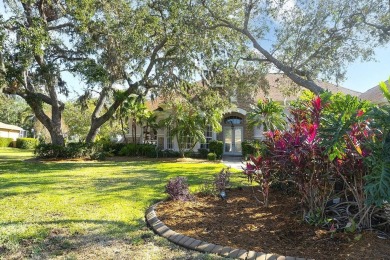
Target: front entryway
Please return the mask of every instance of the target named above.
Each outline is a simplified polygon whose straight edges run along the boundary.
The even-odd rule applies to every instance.
[[[224,126],[223,129],[224,139],[223,137],[224,149],[224,155],[241,155],[242,153],[242,148],[241,144],[243,139],[243,127],[241,126]]]

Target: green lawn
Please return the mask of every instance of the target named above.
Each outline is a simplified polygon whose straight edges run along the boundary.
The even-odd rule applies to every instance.
[[[33,156],[31,152],[8,148],[0,148],[0,258],[29,258],[90,259],[94,258],[107,259],[123,258],[128,259],[214,259],[215,257],[181,249],[156,236],[146,228],[144,221],[144,211],[151,204],[166,197],[164,186],[170,178],[178,176],[187,176],[192,191],[198,190],[203,182],[211,179],[224,165],[216,163],[191,163],[163,162],[154,160],[117,162],[110,161],[62,162],[41,162],[29,160]],[[234,182],[238,183],[241,179],[235,173]]]

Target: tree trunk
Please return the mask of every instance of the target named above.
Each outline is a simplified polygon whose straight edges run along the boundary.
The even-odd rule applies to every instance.
[[[92,123],[89,131],[87,135],[86,140],[87,143],[91,143],[95,141],[96,137],[99,132],[101,125],[106,121],[102,122],[102,120],[92,120]]]
[[[102,109],[108,93],[108,89],[103,89],[103,90],[100,96],[97,104],[93,113],[92,112],[91,121],[91,126],[86,138],[86,143],[90,143],[94,142],[97,135],[99,131],[101,126],[109,120],[113,116],[115,112],[120,106],[123,102],[125,98],[117,99],[115,100],[113,104],[109,107],[108,111],[101,116],[99,118],[98,116]],[[140,83],[138,81],[137,83],[129,84],[129,88],[123,93],[123,97],[127,97],[135,91],[137,87],[138,87]]]
[[[135,145],[137,136],[136,133],[137,135],[136,127],[136,123],[134,117],[132,120],[132,128],[133,142]]]
[[[308,89],[316,94],[320,94],[321,93],[325,90],[313,81],[300,76],[289,67],[284,64],[277,59],[271,54],[263,48],[262,47],[251,33],[247,30],[239,30],[233,27],[229,27],[247,36],[252,43],[254,48],[260,52],[263,55],[280,70],[295,83],[298,85]]]
[[[179,136],[176,136],[176,138],[178,145],[179,150],[179,154],[181,158],[185,158],[185,149],[183,144],[183,140],[180,136],[180,139]]]
[[[128,143],[126,136],[126,132],[125,132],[123,119],[124,118],[120,117],[121,126],[121,130],[123,135],[124,141],[126,143]]]
[[[62,131],[62,123],[61,119],[63,108],[62,104],[56,109],[52,109],[52,118],[45,114],[42,107],[42,96],[35,93],[16,93],[20,96],[25,99],[28,104],[32,109],[36,117],[45,127],[48,131],[50,135],[52,144],[63,146],[65,145],[65,140]]]

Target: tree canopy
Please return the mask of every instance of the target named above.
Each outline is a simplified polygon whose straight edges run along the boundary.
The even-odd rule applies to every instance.
[[[48,129],[53,143],[64,144],[64,135],[61,124],[65,105],[60,97],[69,93],[72,82],[63,72],[67,72],[78,76],[87,87],[78,99],[81,104],[92,98],[97,99],[89,116],[87,142],[93,142],[102,125],[110,119],[130,95],[155,97],[163,92],[176,91],[183,82],[193,82],[202,78],[208,88],[222,86],[224,95],[232,94],[233,89],[246,92],[249,86],[256,87],[263,74],[276,69],[284,73],[297,84],[316,92],[323,90],[313,81],[318,77],[342,79],[346,64],[358,58],[370,59],[376,46],[387,44],[389,39],[389,2],[384,0],[357,1],[318,1],[266,0],[262,1],[244,0],[199,0],[195,1],[179,0],[115,0],[111,1],[95,0],[4,0],[6,13],[0,17],[0,87],[4,93],[17,95],[25,99],[39,121]],[[44,104],[50,107],[50,114],[43,109]]]
[[[297,84],[317,93],[322,91],[321,87],[313,81],[318,78],[342,80],[344,76],[346,65],[359,58],[366,60],[372,58],[376,46],[389,42],[390,2],[386,0],[354,1],[326,0],[307,1],[299,0],[266,0],[262,1],[248,0],[233,1],[219,0],[198,0],[205,10],[202,24],[205,29],[214,30],[221,28],[229,28],[231,33],[243,35],[246,39],[246,44],[242,47],[247,49],[249,55],[242,59],[264,64],[285,74]]]

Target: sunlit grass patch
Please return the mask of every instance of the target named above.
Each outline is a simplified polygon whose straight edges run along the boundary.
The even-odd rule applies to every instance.
[[[145,241],[145,237],[154,236],[145,226],[144,217],[145,209],[153,203],[159,200],[165,199],[164,188],[169,179],[178,176],[187,177],[192,191],[197,191],[203,182],[213,180],[213,176],[219,172],[224,166],[217,163],[211,163],[144,161],[135,161],[115,162],[111,161],[67,162],[42,162],[28,159],[32,158],[32,152],[15,149],[0,149],[0,255],[19,251],[27,245],[31,254],[37,255],[50,254],[59,255],[75,248],[82,248],[97,241],[116,239],[127,241],[134,246],[141,246]],[[233,182],[240,180],[233,176]]]

